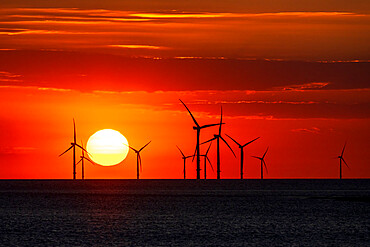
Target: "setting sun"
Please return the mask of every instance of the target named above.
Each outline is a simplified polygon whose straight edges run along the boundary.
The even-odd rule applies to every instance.
[[[119,132],[115,130],[109,129],[104,129],[98,131],[91,136],[90,137],[87,143],[87,150],[89,153],[89,157],[95,162],[103,166],[109,166],[116,165],[123,161],[126,157],[129,151],[128,142],[126,138]]]

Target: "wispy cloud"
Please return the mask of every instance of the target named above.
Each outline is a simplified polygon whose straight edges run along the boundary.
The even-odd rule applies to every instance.
[[[27,147],[21,146],[11,147],[3,146],[1,147],[0,148],[0,154],[25,154],[33,152],[36,150],[38,150],[34,147]]]
[[[321,130],[319,128],[315,127],[310,127],[312,128],[304,128],[294,129],[290,130],[293,132],[297,132],[308,133],[319,134]]]
[[[155,49],[153,50],[162,49],[167,49],[167,47],[158,46],[148,45],[107,45],[110,47],[124,48],[131,49]]]
[[[102,102],[110,102],[111,105],[121,107],[127,105],[134,105],[158,111],[168,111],[175,112],[185,110],[177,98],[181,98],[191,109],[198,116],[204,118],[218,118],[219,114],[220,105],[223,106],[225,117],[233,118],[274,120],[283,119],[370,119],[370,107],[369,96],[370,90],[365,91],[351,90],[316,90],[294,91],[258,91],[251,93],[244,91],[159,91],[152,92],[140,91],[119,91],[97,90],[90,92],[80,92],[74,89],[30,86],[6,86],[0,86],[1,93],[26,93],[38,98],[42,98],[44,101],[51,97],[60,97],[60,101],[65,97],[74,97],[78,95],[85,99]],[[293,129],[292,131],[297,132],[318,133],[319,130],[311,127]]]
[[[279,87],[275,89],[288,90],[294,90],[298,91],[303,90],[307,90],[320,89],[324,88],[330,84],[329,82],[313,82],[311,83],[307,83],[294,85],[290,85],[285,87]]]
[[[211,12],[191,13],[173,12],[171,13],[134,13],[129,15],[131,16],[144,18],[161,19],[184,18],[184,19],[188,18],[192,18],[196,19],[201,18],[242,18],[263,17],[322,17],[361,17],[368,16],[365,14],[360,14],[349,12],[281,12],[259,13],[215,13]]]
[[[200,100],[196,100],[198,101],[194,101],[192,104],[198,105],[211,104],[276,104],[305,105],[318,104],[321,102],[309,101],[285,101],[281,100],[277,101],[261,100],[239,100],[235,101],[231,100],[225,101],[218,101]],[[272,91],[269,93],[277,93],[273,91]]]
[[[15,82],[22,82],[21,77],[21,75],[13,73],[12,73],[5,71],[0,71],[0,82],[6,82],[10,83]]]
[[[11,85],[0,85],[0,89],[13,89],[17,90],[18,89],[22,90],[27,89],[31,90],[46,91],[63,92],[70,92],[74,91],[73,89],[57,88],[47,87],[29,86]]]

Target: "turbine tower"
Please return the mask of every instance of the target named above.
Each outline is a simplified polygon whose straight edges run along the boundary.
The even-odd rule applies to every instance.
[[[244,155],[244,147],[245,147],[255,141],[261,137],[258,137],[249,142],[248,142],[243,145],[242,145],[235,140],[230,136],[226,134],[226,136],[227,136],[233,141],[237,144],[240,149],[240,156],[241,154],[240,161],[240,179],[243,179],[243,170],[244,168],[243,169]]]
[[[182,100],[180,98],[180,101],[185,107],[189,113],[193,121],[196,126],[193,126],[193,130],[196,130],[197,132],[196,150],[197,164],[197,179],[200,179],[200,141],[200,132],[202,129],[210,127],[220,125],[218,124],[209,124],[201,126],[198,123],[194,117],[191,112]]]
[[[267,167],[265,162],[264,159],[265,156],[269,148],[270,147],[268,147],[262,157],[252,156],[253,157],[260,160],[261,162],[261,181],[263,178],[263,166],[265,166],[266,172],[267,174],[268,172]]]
[[[76,165],[80,163],[81,161],[81,179],[84,180],[84,160],[86,160],[93,164],[95,163],[92,160],[85,156],[85,152],[82,148],[82,155],[80,156],[80,160],[78,161]],[[82,140],[81,142],[81,146],[84,147]]]
[[[342,161],[343,161],[345,165],[349,168],[349,167],[343,157],[344,151],[345,151],[346,143],[345,143],[341,153],[342,154],[337,157],[339,160],[339,176],[341,180],[342,178]]]
[[[76,130],[75,121],[73,118],[74,131],[73,142],[72,142],[70,147],[65,151],[61,154],[60,153],[59,157],[66,153],[67,152],[71,149],[73,150],[73,179],[76,179],[76,147],[78,147],[83,150],[87,152],[83,147],[78,144],[77,145],[76,138]]]
[[[142,147],[138,150],[137,150],[130,146],[128,147],[131,149],[137,154],[137,179],[141,178],[140,177],[139,167],[140,167],[140,171],[142,171],[142,165],[140,153],[146,146],[150,144],[151,141],[150,141]]]
[[[211,139],[202,143],[203,144],[207,143],[208,142],[212,142],[210,141],[216,140],[217,142],[217,179],[220,179],[220,172],[221,174],[220,167],[220,139],[226,144],[233,154],[235,158],[236,156],[234,152],[230,146],[224,138],[222,137],[221,132],[222,128],[222,124],[225,124],[223,123],[222,122],[222,106],[221,109],[221,116],[219,126],[219,130],[218,134],[216,134],[215,133],[214,138]]]
[[[182,156],[182,158],[184,162],[183,169],[183,174],[185,180],[186,178],[186,159],[193,157],[195,156],[191,155],[193,156],[185,156],[184,154],[178,146],[176,146],[180,152]]]

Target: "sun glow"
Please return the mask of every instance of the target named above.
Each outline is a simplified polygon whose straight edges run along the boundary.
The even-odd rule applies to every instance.
[[[129,151],[128,142],[126,138],[119,132],[115,130],[109,129],[104,129],[98,131],[91,136],[90,137],[87,143],[87,150],[89,153],[89,157],[95,162],[103,166],[109,166],[116,165],[123,161],[126,157]]]

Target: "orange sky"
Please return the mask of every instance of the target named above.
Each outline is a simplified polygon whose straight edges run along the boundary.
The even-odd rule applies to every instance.
[[[72,178],[72,154],[57,158],[72,140],[72,118],[76,118],[78,139],[86,140],[99,129],[110,128],[120,131],[134,147],[139,147],[152,140],[150,146],[142,152],[143,170],[140,178],[182,178],[182,159],[175,145],[179,145],[187,155],[194,151],[195,137],[191,119],[178,99],[182,99],[194,113],[201,124],[219,122],[219,109],[222,104],[225,115],[224,131],[244,143],[261,135],[259,140],[246,148],[245,178],[259,178],[259,163],[249,155],[262,155],[266,147],[270,147],[266,160],[268,171],[265,178],[333,178],[338,176],[338,162],[335,158],[340,152],[346,139],[348,144],[344,157],[352,169],[343,168],[343,177],[368,178],[370,174],[369,160],[366,153],[369,148],[370,99],[369,76],[369,7],[366,1],[335,1],[323,1],[313,4],[309,1],[265,1],[231,1],[227,4],[216,1],[207,4],[190,1],[175,4],[170,1],[156,1],[151,3],[108,1],[101,5],[83,1],[78,4],[71,1],[55,4],[36,1],[9,1],[0,8],[0,178]],[[85,178],[136,178],[136,156],[130,152],[128,158],[115,167],[86,166]],[[221,150],[222,178],[239,178],[239,161],[223,146]],[[188,162],[188,178],[195,178],[195,163]],[[202,132],[202,141],[212,137],[216,128]],[[213,146],[210,152],[211,161],[216,165],[216,154]],[[208,168],[208,178],[215,178],[215,174]],[[239,159],[239,149],[230,142]]]

